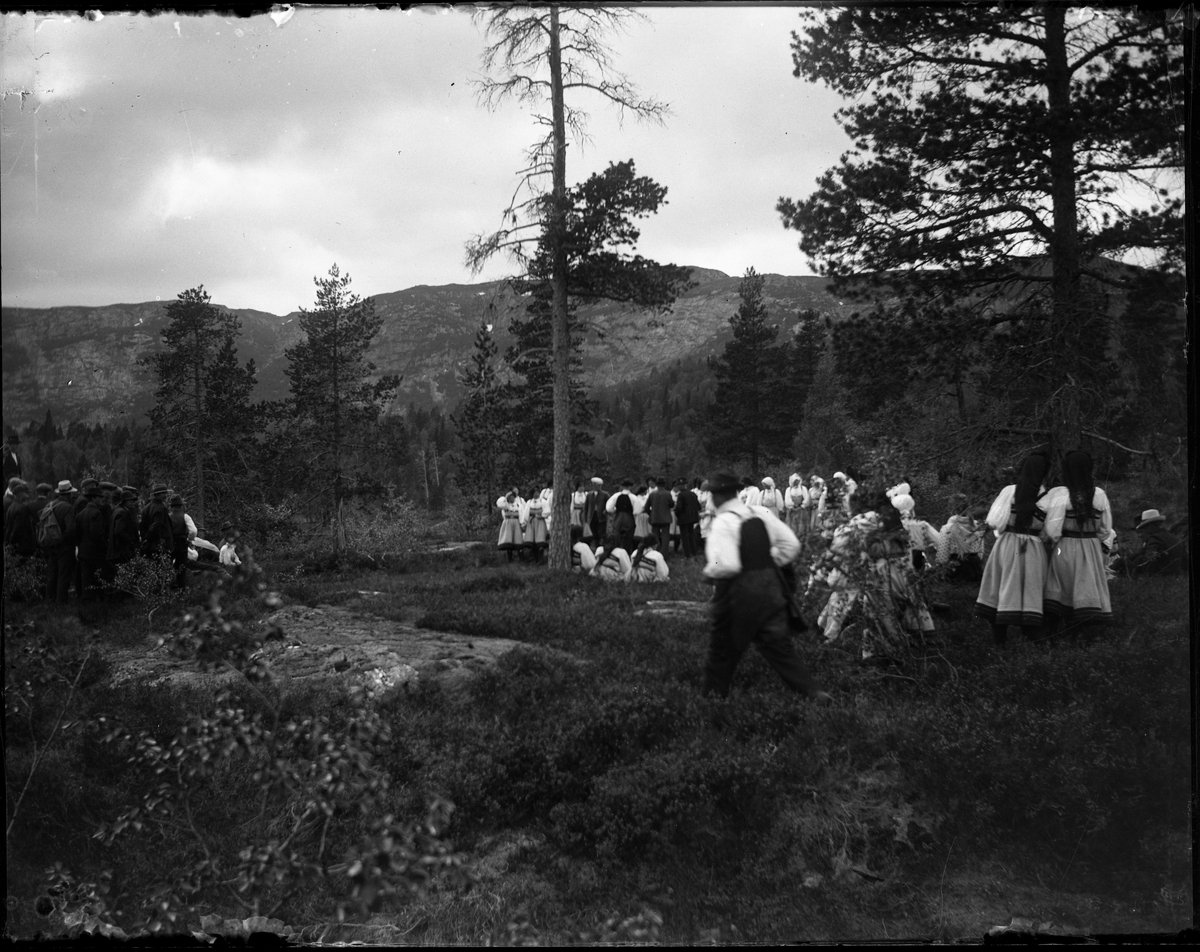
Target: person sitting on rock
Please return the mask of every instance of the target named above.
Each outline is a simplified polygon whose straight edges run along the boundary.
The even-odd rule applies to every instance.
[[[1149,576],[1178,574],[1186,570],[1188,559],[1185,544],[1166,529],[1164,518],[1156,508],[1142,512],[1136,531],[1143,542],[1142,550],[1114,563],[1114,570],[1124,571],[1131,575]]]
[[[227,522],[222,527],[223,542],[219,552],[219,560],[221,565],[227,569],[242,564],[241,560],[236,551],[237,535],[232,523]]]

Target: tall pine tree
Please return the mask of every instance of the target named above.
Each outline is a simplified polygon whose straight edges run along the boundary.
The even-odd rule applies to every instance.
[[[787,455],[798,421],[790,411],[795,403],[795,388],[790,372],[787,347],[777,342],[780,327],[768,323],[768,312],[762,295],[766,280],[751,267],[747,270],[739,287],[740,307],[730,319],[733,335],[720,357],[710,358],[709,365],[716,379],[715,401],[709,408],[709,425],[705,445],[711,457],[732,463],[749,461],[751,474],[759,475],[761,462],[774,462]]]
[[[499,479],[502,454],[504,447],[502,392],[496,369],[498,350],[492,331],[493,325],[485,318],[477,331],[471,360],[461,379],[467,394],[451,419],[460,440],[460,452],[454,455],[454,463],[464,495],[486,511],[490,510]]]
[[[228,448],[252,432],[254,415],[248,401],[257,377],[253,360],[241,368],[236,359],[236,340],[242,327],[236,315],[212,305],[210,296],[201,286],[183,291],[165,309],[169,322],[161,336],[165,351],[141,358],[141,363],[153,371],[157,377],[156,402],[148,417],[156,431],[158,448],[165,456],[167,465],[188,467],[192,483],[193,499],[188,502],[199,527],[205,524],[211,474],[217,474],[228,461]]]
[[[341,520],[341,505],[347,493],[343,456],[352,436],[376,421],[399,385],[399,378],[390,374],[371,382],[377,366],[367,359],[368,350],[383,324],[372,299],[364,299],[350,290],[351,278],[334,264],[326,277],[313,278],[318,290],[315,309],[301,309],[300,326],[306,338],[284,352],[290,364],[286,372],[290,382],[292,411],[302,435],[316,451],[311,460],[313,474],[326,481],[325,493],[333,526],[333,545],[335,552],[345,546]]]

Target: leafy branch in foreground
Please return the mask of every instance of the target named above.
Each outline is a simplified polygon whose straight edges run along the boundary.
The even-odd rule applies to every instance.
[[[268,589],[248,547],[240,545],[241,562],[230,581],[217,580],[204,605],[182,616],[173,632],[162,640],[178,658],[197,662],[201,669],[235,675],[218,693],[212,710],[193,716],[173,738],[163,744],[147,731],[133,732],[112,724],[104,740],[127,752],[130,765],[159,781],[137,803],[94,834],[105,844],[132,833],[161,833],[192,842],[198,857],[157,885],[144,904],[145,918],[135,931],[175,931],[186,923],[194,927],[203,908],[220,900],[233,902],[251,916],[274,915],[305,886],[332,876],[345,876],[345,899],[338,904],[338,915],[376,910],[387,898],[419,891],[440,873],[457,883],[470,878],[463,859],[443,837],[454,805],[436,798],[423,821],[399,822],[388,810],[388,776],[373,764],[378,747],[391,739],[387,728],[360,687],[351,690],[352,714],[341,728],[321,716],[283,718],[283,702],[263,646],[267,640],[283,638],[282,629],[271,623],[251,630],[225,616],[222,605],[224,595],[254,593],[268,609],[280,606],[279,596]],[[260,831],[233,856],[223,854],[210,828],[198,819],[205,805],[234,770],[251,778],[259,793],[246,824]],[[365,824],[357,846],[348,847],[341,862],[330,863],[326,855],[332,834],[343,837]],[[248,689],[251,705],[239,706],[233,685]]]

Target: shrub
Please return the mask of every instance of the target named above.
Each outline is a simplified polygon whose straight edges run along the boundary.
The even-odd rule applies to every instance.
[[[45,577],[45,560],[41,558],[18,556],[10,546],[4,546],[3,565],[3,601],[39,602],[43,600],[46,582]]]
[[[347,546],[351,552],[382,562],[394,562],[402,560],[415,551],[419,543],[427,534],[426,519],[413,502],[404,497],[396,495],[393,487],[388,487],[386,496],[378,506],[369,511],[358,508],[348,510],[343,517]]]
[[[179,599],[179,591],[175,587],[175,571],[170,560],[161,557],[153,558],[137,555],[129,561],[118,566],[113,581],[106,586],[110,591],[125,594],[139,599],[151,615],[159,608]]]

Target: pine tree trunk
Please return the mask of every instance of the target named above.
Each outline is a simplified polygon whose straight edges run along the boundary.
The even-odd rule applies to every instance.
[[[1066,40],[1065,7],[1048,3],[1045,8],[1045,44],[1051,189],[1054,236],[1051,247],[1052,285],[1052,344],[1063,361],[1056,379],[1048,381],[1052,391],[1058,388],[1073,368],[1079,327],[1080,258],[1076,200],[1076,171],[1074,157],[1075,132],[1070,89],[1071,77]],[[1071,382],[1051,408],[1050,426],[1054,448],[1059,451],[1079,445],[1081,425],[1075,382]]]
[[[553,571],[570,571],[570,502],[569,475],[571,437],[570,392],[570,333],[567,297],[567,258],[564,240],[566,230],[564,202],[566,194],[564,105],[558,7],[551,7],[550,66],[552,90],[553,138],[554,155],[551,218],[549,225],[553,248],[552,292],[553,419],[554,423],[552,525],[554,529],[550,539],[548,566]]]
[[[197,332],[196,351],[193,357],[195,413],[195,457],[194,461],[196,488],[196,495],[193,508],[194,520],[198,527],[203,527],[205,523],[204,445],[204,422],[203,418],[204,404],[201,372],[202,350]]]

